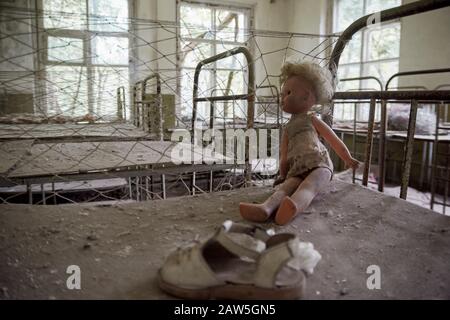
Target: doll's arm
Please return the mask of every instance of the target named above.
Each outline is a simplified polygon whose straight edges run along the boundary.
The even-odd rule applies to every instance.
[[[359,168],[359,161],[358,161],[352,157],[348,149],[341,139],[339,139],[332,129],[324,122],[317,117],[313,116],[312,118],[312,122],[315,128],[318,132],[330,145],[339,157],[345,162],[348,167],[355,169]]]
[[[281,143],[280,148],[280,173],[279,177],[275,180],[274,185],[275,186],[283,182],[286,178],[287,173],[289,168],[288,167],[287,155],[288,147],[288,138],[286,130],[283,130]]]

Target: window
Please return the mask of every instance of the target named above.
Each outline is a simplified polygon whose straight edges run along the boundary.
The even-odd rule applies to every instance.
[[[239,46],[245,46],[245,29],[248,29],[249,21],[249,9],[183,1],[178,4],[178,13],[180,28],[179,33],[179,69],[181,79],[180,88],[183,108],[180,113],[187,118],[192,117],[192,102],[194,73],[196,65],[201,61],[212,56]],[[245,68],[246,64],[245,57],[239,54],[204,66],[200,74],[199,85],[199,96],[210,96],[233,95],[246,93],[246,84],[247,74]],[[215,102],[216,116],[224,120],[233,117],[246,117],[245,103],[241,101],[234,102]],[[209,111],[210,105],[206,103],[198,103],[198,118],[207,121],[209,117]]]
[[[116,88],[123,85],[128,90],[129,83],[128,58],[129,41],[128,34],[128,0],[41,0],[42,16],[39,20],[41,54],[40,59],[44,66],[45,84],[46,110],[41,110],[48,115],[80,116],[89,113],[102,120],[111,120],[117,118]]]
[[[339,63],[338,74],[339,79],[367,76],[373,76],[379,79],[383,83],[383,88],[389,78],[399,70],[400,21],[382,23],[380,26],[374,26],[369,28],[365,28],[355,34],[342,53],[341,58]],[[333,32],[342,32],[353,22],[362,16],[401,5],[401,0],[334,0],[334,15]],[[374,80],[361,80],[357,81],[339,82],[338,91],[357,90],[355,89],[368,90],[379,90],[381,86]],[[336,119],[345,120],[353,119],[353,105],[345,104],[336,105],[334,115]],[[358,109],[357,118],[365,121],[368,117],[368,106],[363,106]],[[391,89],[396,87],[397,83],[395,79],[390,84]]]

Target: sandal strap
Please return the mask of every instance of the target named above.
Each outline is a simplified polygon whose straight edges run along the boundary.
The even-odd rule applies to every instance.
[[[291,234],[279,234],[274,237],[284,236],[288,238],[280,244],[268,248],[261,254],[259,259],[257,262],[258,266],[255,275],[254,282],[256,286],[267,288],[274,288],[277,274],[289,260],[299,255],[298,254],[299,241],[297,237]]]
[[[226,229],[226,231],[230,232],[239,233],[244,233],[254,237],[254,238],[265,242],[276,233],[271,229],[267,230],[257,225],[253,225],[251,224],[234,222],[230,220],[226,220],[221,226]]]
[[[246,234],[254,239],[259,240],[265,243],[266,240],[270,238],[270,233],[258,226],[239,223],[235,223],[229,220],[224,222],[217,232],[213,239],[219,243],[230,252],[240,257],[246,257],[250,258],[254,260],[258,259],[260,255],[260,251],[253,249],[242,244],[237,242],[230,238],[230,233],[239,233]]]

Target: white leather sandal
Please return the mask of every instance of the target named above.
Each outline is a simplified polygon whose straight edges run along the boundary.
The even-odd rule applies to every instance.
[[[302,246],[295,234],[288,233],[274,234],[259,227],[250,225],[226,221],[211,238],[206,241],[187,248],[177,250],[168,257],[158,274],[158,282],[161,289],[175,296],[186,299],[298,299],[302,297],[304,291],[306,279],[300,260],[306,258],[301,254]],[[321,255],[312,248],[316,255],[313,263],[314,267]],[[312,265],[310,260],[307,264]]]

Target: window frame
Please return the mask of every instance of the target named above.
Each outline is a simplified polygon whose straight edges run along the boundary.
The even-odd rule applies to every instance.
[[[214,34],[214,39],[201,39],[189,37],[185,37],[181,35],[181,7],[184,5],[188,5],[194,7],[207,8],[212,10],[211,15],[211,19],[212,27],[216,27],[216,23],[215,19],[216,15],[216,10],[228,10],[238,12],[244,14],[244,26],[239,28],[246,30],[250,30],[253,25],[253,6],[242,4],[233,4],[225,2],[221,3],[217,3],[212,1],[208,2],[196,0],[176,0],[176,22],[178,26],[177,31],[176,52],[181,53],[182,43],[186,42],[206,43],[210,44],[212,49],[211,56],[217,55],[217,45],[223,44],[224,45],[245,46],[252,52],[253,49],[251,43],[245,38],[242,42],[238,41],[225,41],[216,39],[216,34]],[[211,88],[216,88],[218,76],[217,71],[234,71],[238,70],[243,72],[244,78],[247,74],[247,70],[217,67],[217,62],[213,62],[210,67],[206,67],[201,70],[209,70],[212,75],[209,80],[210,81],[208,85]],[[181,62],[180,54],[177,54],[177,59],[176,63],[177,69],[177,95],[181,101],[182,97],[182,88],[181,79],[183,75],[183,70],[195,71],[195,67],[184,67]],[[184,106],[185,109],[179,111],[182,113],[189,109]],[[242,88],[243,92],[246,92],[247,87]],[[187,101],[192,102],[192,95]],[[247,83],[244,79],[244,87]],[[190,113],[187,117],[191,117]]]
[[[375,30],[372,28],[364,28],[358,31],[361,35],[359,53],[359,61],[355,62],[348,62],[342,63],[340,61],[338,71],[340,67],[355,66],[359,66],[359,71],[357,77],[363,77],[365,74],[365,70],[372,64],[387,62],[397,62],[398,66],[400,61],[400,51],[401,29],[401,19],[396,19],[386,22],[382,22],[379,28],[380,30],[390,28],[397,25],[399,26],[399,39],[398,46],[399,44],[398,56],[390,58],[373,59],[369,60],[369,48],[370,32]],[[336,34],[341,33],[345,30],[337,30],[337,19],[339,12],[339,0],[334,0],[332,3],[332,20],[330,33]],[[357,90],[379,90],[377,83],[375,88],[371,85],[366,88],[364,85],[368,81],[375,84],[375,81],[367,80],[358,80],[351,83],[357,83]],[[357,121],[368,117],[368,113],[367,108],[357,108],[358,111],[356,115]],[[354,113],[352,109],[351,112],[343,110],[342,113],[343,117],[335,117],[339,120],[346,120],[346,114],[351,114],[351,118],[354,118]],[[370,0],[363,0],[363,6],[362,8],[363,16],[367,15],[367,2]],[[376,120],[378,120],[380,116],[380,110],[377,110],[376,115]],[[383,86],[382,90],[384,90],[385,82],[381,79]],[[343,104],[343,108],[345,108],[345,104]]]
[[[132,66],[130,62],[127,64],[104,64],[94,63],[91,43],[91,39],[95,36],[104,37],[115,37],[128,39],[128,56],[130,61],[132,45],[129,33],[132,27],[129,19],[127,32],[118,32],[95,30],[90,29],[91,14],[89,14],[89,0],[85,0],[86,4],[86,28],[82,30],[78,29],[54,28],[46,28],[44,24],[44,17],[41,15],[36,19],[38,44],[37,45],[39,54],[38,58],[40,66],[41,76],[47,80],[47,66],[62,66],[86,68],[86,74],[89,79],[93,79],[96,67],[128,68],[128,80],[130,83],[130,69]],[[83,57],[82,62],[53,61],[48,59],[48,42],[49,37],[61,37],[78,39],[82,40],[83,48],[82,46]],[[93,100],[94,92],[92,81],[87,81],[87,91],[88,111],[91,115],[95,113]],[[133,12],[134,0],[127,0],[128,12],[128,18],[130,18]],[[37,12],[43,12],[44,8],[44,0],[36,0]],[[44,107],[46,115],[48,112],[48,106],[46,103]],[[47,93],[47,89],[44,84],[43,90]]]

